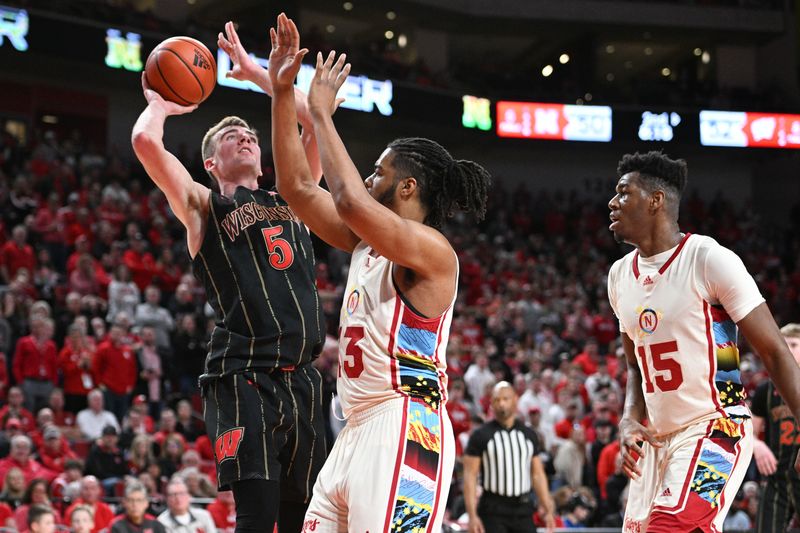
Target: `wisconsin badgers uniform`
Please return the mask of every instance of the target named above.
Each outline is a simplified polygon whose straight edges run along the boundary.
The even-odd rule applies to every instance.
[[[388,532],[439,531],[454,465],[454,438],[445,407],[447,383],[445,354],[455,297],[446,311],[435,318],[423,317],[412,308],[398,291],[393,280],[393,263],[363,242],[354,249],[340,320],[339,370],[337,388],[347,425],[340,434],[317,480],[304,531],[327,532],[352,531]]]
[[[745,393],[740,379],[736,324],[764,300],[738,256],[709,237],[686,234],[676,248],[643,259],[635,250],[616,262],[609,271],[608,290],[610,303],[620,322],[620,330],[632,340],[642,377],[642,388],[650,428],[664,443],[664,448],[656,449],[645,443],[645,457],[641,463],[643,477],[632,481],[625,521],[625,531],[657,531],[674,529],[676,524],[708,531],[719,530],[751,458],[753,445],[749,410],[745,403]]]

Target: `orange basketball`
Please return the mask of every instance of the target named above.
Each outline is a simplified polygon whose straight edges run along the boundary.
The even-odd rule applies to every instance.
[[[211,94],[216,82],[216,62],[208,48],[199,41],[189,37],[179,36],[166,39],[154,48],[148,57],[145,67],[145,76],[147,84],[165,99],[183,105],[199,104]]]

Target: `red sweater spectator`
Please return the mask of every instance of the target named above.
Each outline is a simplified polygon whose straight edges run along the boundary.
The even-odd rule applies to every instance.
[[[131,249],[127,250],[123,255],[123,260],[130,270],[133,280],[142,292],[150,285],[157,270],[156,262],[152,254],[146,251],[146,243],[141,235],[137,234],[131,242]]]
[[[9,384],[10,384],[9,379],[7,361],[6,355],[0,350],[0,402],[5,402],[7,393]]]
[[[78,458],[74,451],[69,447],[69,443],[61,434],[60,430],[54,426],[48,426],[43,432],[43,442],[38,451],[39,460],[44,467],[59,474],[64,471],[64,465],[67,460]]]
[[[606,483],[611,475],[615,472],[617,456],[620,450],[619,440],[617,438],[604,447],[600,454],[597,466],[597,479],[602,499],[607,499]]]
[[[45,380],[57,385],[58,381],[58,362],[56,345],[48,333],[49,327],[44,319],[34,319],[31,323],[32,334],[21,338],[17,342],[12,365],[12,372],[17,383],[21,383],[26,379],[41,381]]]
[[[114,518],[114,514],[109,505],[101,501],[102,493],[102,489],[99,482],[95,476],[86,476],[81,480],[80,489],[80,497],[76,499],[74,503],[68,507],[65,513],[65,517],[69,517],[73,509],[79,505],[86,505],[92,508],[94,513],[94,528],[91,533],[96,533],[108,527]]]
[[[12,234],[12,239],[5,243],[0,250],[0,270],[5,278],[5,282],[8,283],[12,280],[20,268],[26,268],[31,275],[32,275],[36,265],[35,255],[32,247],[27,242],[27,231],[25,227],[20,225],[14,228]]]
[[[54,479],[58,474],[46,468],[37,461],[31,458],[31,442],[29,438],[23,435],[18,435],[12,438],[9,456],[0,461],[0,489],[1,489],[8,471],[15,467],[19,468],[25,477],[26,483],[30,483],[33,479],[40,478],[45,479],[48,483]]]
[[[29,432],[35,430],[35,421],[33,416],[28,410],[23,407],[24,397],[21,388],[14,386],[9,389],[8,396],[8,404],[0,408],[0,424],[5,429],[9,419],[15,418],[18,421],[23,432]]]
[[[8,520],[13,519],[14,513],[12,509],[8,504],[0,502],[0,527],[8,527]]]
[[[69,335],[58,357],[59,365],[63,378],[63,390],[66,395],[86,396],[94,387],[94,379],[92,375],[92,365],[95,354],[95,347],[79,326],[72,326],[69,331]]]
[[[92,366],[93,372],[98,384],[107,388],[115,394],[122,395],[129,394],[133,389],[137,380],[137,363],[135,354],[131,346],[122,342],[123,330],[115,324],[110,330],[109,337],[98,346]]]
[[[235,504],[232,491],[223,491],[218,493],[216,499],[208,505],[207,510],[211,515],[218,530],[222,533],[233,532],[236,525],[236,515]]]

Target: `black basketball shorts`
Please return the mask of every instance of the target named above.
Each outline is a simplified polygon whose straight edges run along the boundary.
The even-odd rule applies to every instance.
[[[321,376],[310,362],[297,368],[267,372],[248,371],[220,377],[202,379],[201,385],[207,434],[213,445],[215,455],[218,487],[222,490],[228,490],[232,482],[251,479],[279,480],[281,484],[281,500],[306,503],[310,500],[314,483],[326,457],[325,420],[322,413]]]

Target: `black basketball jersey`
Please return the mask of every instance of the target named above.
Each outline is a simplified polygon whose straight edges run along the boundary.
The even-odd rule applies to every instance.
[[[764,439],[770,449],[774,454],[778,463],[776,474],[784,474],[788,472],[795,477],[799,477],[794,468],[794,463],[800,448],[800,431],[789,407],[786,405],[771,381],[767,381],[762,383],[757,387],[752,400],[752,413],[765,419],[765,432]]]
[[[211,191],[207,225],[201,248],[193,260],[194,274],[204,284],[208,301],[216,315],[216,325],[211,335],[205,373],[210,376],[230,374],[244,370],[282,368],[309,362],[320,353],[325,339],[324,319],[315,283],[315,265],[311,238],[306,228],[283,199],[277,193],[260,189],[254,190],[239,186],[231,199]]]

